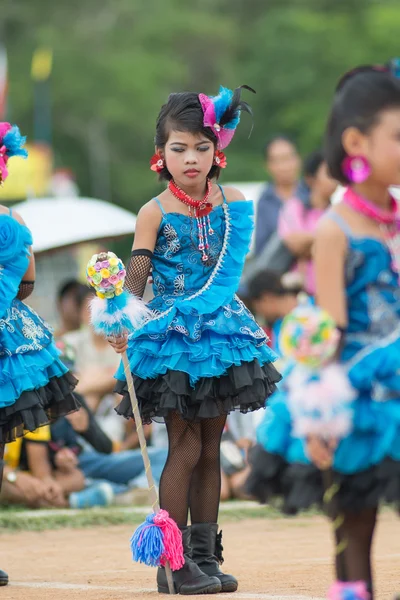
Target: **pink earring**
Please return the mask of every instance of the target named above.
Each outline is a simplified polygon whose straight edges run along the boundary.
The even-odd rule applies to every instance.
[[[164,169],[165,163],[165,162],[163,158],[159,153],[155,153],[152,157],[150,161],[150,169],[155,172],[159,173]]]
[[[343,174],[350,182],[355,183],[363,183],[369,176],[371,172],[371,168],[369,162],[365,157],[361,156],[346,156],[341,165],[341,169]]]

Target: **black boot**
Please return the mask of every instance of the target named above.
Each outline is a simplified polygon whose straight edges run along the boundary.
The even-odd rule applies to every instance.
[[[237,590],[238,586],[238,582],[235,577],[221,572],[219,565],[223,563],[222,550],[222,532],[217,534],[218,528],[218,524],[214,523],[201,523],[192,525],[192,535],[193,559],[205,574],[216,577],[220,580],[222,588],[221,592],[233,592]]]
[[[205,574],[196,564],[192,559],[191,536],[191,527],[181,527],[185,564],[181,569],[173,572],[173,577],[175,588],[175,592],[184,595],[207,594],[217,593],[221,591],[221,583],[217,577],[211,577]],[[158,592],[169,594],[167,579],[165,569],[160,567],[157,573],[157,582]]]
[[[7,573],[3,572],[5,571],[0,570],[0,586],[5,586],[7,585],[9,581]]]

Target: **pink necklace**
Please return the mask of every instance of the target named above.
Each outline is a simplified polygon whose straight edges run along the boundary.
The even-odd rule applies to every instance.
[[[389,210],[382,209],[354,192],[351,188],[347,188],[343,198],[344,203],[357,212],[362,214],[378,223],[382,232],[384,240],[390,252],[392,261],[391,266],[394,271],[398,274],[400,279],[400,217],[398,204],[395,199],[391,196],[391,205]]]

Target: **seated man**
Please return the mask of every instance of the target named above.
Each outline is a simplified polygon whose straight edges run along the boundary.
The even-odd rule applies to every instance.
[[[140,491],[132,497],[136,499],[146,497],[147,483],[141,452],[139,449],[132,449],[119,451],[119,444],[113,442],[99,426],[92,411],[85,401],[84,397],[78,395],[81,406],[79,411],[58,420],[51,428],[53,441],[61,447],[80,449],[77,455],[78,465],[86,477],[95,480],[103,480],[113,484],[114,493],[124,492],[130,487]],[[154,480],[158,487],[161,475],[168,453],[166,449],[148,447],[148,451],[151,462]]]
[[[78,456],[78,465],[86,477],[111,483],[115,494],[120,494],[132,488],[137,492],[132,494],[134,503],[147,499],[147,481],[142,458],[134,421],[129,421],[129,431],[124,440],[120,441],[111,438],[99,424],[97,415],[83,394],[77,394],[81,405],[80,410],[60,419],[51,426],[52,440],[61,447],[79,448]],[[151,462],[154,480],[157,487],[169,452],[166,448],[148,447],[148,451]],[[66,337],[56,343],[62,354],[62,360],[73,374],[77,372],[75,366],[81,366],[75,362],[75,346],[67,344],[70,339]],[[144,426],[145,437],[150,437],[151,430],[150,426]],[[119,504],[120,498],[115,499]]]
[[[5,451],[4,486],[0,495],[0,502],[10,504],[23,504],[32,508],[49,507],[66,508],[64,507],[81,508],[106,505],[112,502],[113,496],[111,486],[103,484],[87,488],[83,472],[79,469],[76,455],[72,449],[62,448],[52,449],[52,444],[49,426],[45,426],[33,432],[26,433],[24,437],[6,445]],[[36,492],[31,491],[36,486]]]
[[[110,434],[113,439],[120,441],[125,437],[125,423],[113,410],[116,403],[116,397],[113,391],[115,384],[114,374],[119,366],[120,358],[114,351],[108,342],[103,336],[96,333],[90,325],[90,315],[89,304],[94,295],[94,290],[87,288],[85,293],[80,296],[80,319],[82,324],[80,329],[63,336],[62,341],[74,352],[77,377],[79,381],[76,391],[85,397],[87,403],[98,418],[98,422],[102,428]]]
[[[23,505],[30,508],[38,508],[41,506],[47,506],[46,497],[46,487],[39,479],[34,477],[28,473],[22,472],[18,472],[9,466],[5,465],[3,469],[3,476],[0,495],[0,504],[14,504]]]

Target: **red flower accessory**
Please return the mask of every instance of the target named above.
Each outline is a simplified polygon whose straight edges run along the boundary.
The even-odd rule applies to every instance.
[[[222,169],[226,168],[227,164],[227,160],[225,155],[224,152],[220,151],[221,150],[216,150],[215,152],[213,164],[214,165]]]
[[[155,153],[152,157],[150,161],[150,167],[152,171],[159,173],[164,169],[165,163],[163,158],[159,153]]]

